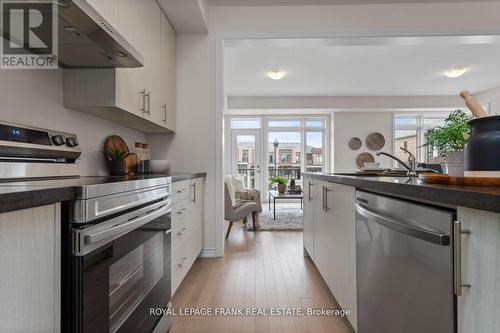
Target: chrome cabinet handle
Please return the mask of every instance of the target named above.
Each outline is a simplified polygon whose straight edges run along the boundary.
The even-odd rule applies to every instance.
[[[325,211],[325,186],[322,186],[322,210]]]
[[[177,190],[177,193],[180,193],[178,194],[186,192],[188,189],[186,188],[187,189]]]
[[[167,113],[167,108],[165,103],[163,106],[162,104],[163,112],[164,110],[163,115],[163,120],[162,118],[163,123],[166,123]]]
[[[181,215],[185,213],[186,211],[186,209],[184,208],[176,213],[178,214],[176,215]]]
[[[139,110],[143,112],[143,114],[147,113],[146,106],[146,90],[144,89],[140,91],[140,93],[142,96],[142,106]]]
[[[462,283],[462,248],[461,243],[462,239],[462,235],[470,235],[471,231],[467,229],[462,229],[462,223],[459,221],[455,221],[454,224],[454,291],[456,296],[462,296],[462,287],[470,287],[471,285],[467,283]]]
[[[194,203],[196,203],[196,183],[194,183],[190,185],[193,187],[193,199],[191,201]]]
[[[143,112],[148,114],[149,116],[150,114],[150,94],[149,90],[146,94],[145,92],[145,96],[147,97],[147,111]]]
[[[183,257],[183,261],[179,264],[177,264],[177,267],[182,268],[183,268],[183,267],[185,263],[188,258],[187,257]]]
[[[187,230],[187,228],[183,228],[182,231],[177,233],[178,236],[182,236]]]
[[[308,201],[311,201],[312,200],[311,193],[311,186],[314,186],[314,184],[310,182],[308,182]]]
[[[323,211],[327,212],[332,209],[328,207],[328,192],[332,191],[325,186],[323,186]]]

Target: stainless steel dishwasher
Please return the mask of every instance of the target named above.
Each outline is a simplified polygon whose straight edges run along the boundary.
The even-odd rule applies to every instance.
[[[428,332],[451,333],[455,332],[456,298],[454,294],[453,247],[453,225],[455,218],[454,212],[370,193],[358,191],[356,195],[356,233],[358,333],[419,333]]]

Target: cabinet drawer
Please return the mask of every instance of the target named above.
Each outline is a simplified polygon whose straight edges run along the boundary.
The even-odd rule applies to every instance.
[[[174,293],[178,286],[182,281],[194,262],[196,258],[193,254],[192,247],[193,247],[192,242],[190,238],[192,238],[192,232],[186,231],[184,235],[178,239],[176,243],[172,243],[171,275],[172,279],[172,294]],[[185,239],[181,238],[185,236]]]
[[[172,199],[173,203],[175,203],[181,200],[185,199],[189,199],[190,195],[190,181],[188,180],[184,180],[186,181],[182,181],[174,182],[172,186]]]
[[[183,200],[179,201],[175,204],[172,207],[172,230],[174,231],[178,226],[191,224],[190,218],[191,212],[190,202],[188,198]]]

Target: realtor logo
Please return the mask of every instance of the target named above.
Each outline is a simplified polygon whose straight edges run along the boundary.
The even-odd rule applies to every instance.
[[[57,6],[54,1],[24,1],[2,0],[1,3],[2,20],[1,25],[2,30],[1,59],[0,68],[5,69],[54,69],[58,68],[57,54],[57,18]]]

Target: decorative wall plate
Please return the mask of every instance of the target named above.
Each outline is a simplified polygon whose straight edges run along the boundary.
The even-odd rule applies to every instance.
[[[349,141],[348,144],[349,148],[353,150],[357,150],[362,147],[362,142],[360,138],[356,137],[352,137]]]
[[[368,148],[373,151],[378,151],[382,149],[385,145],[385,139],[384,137],[381,133],[375,132],[368,135],[365,142]]]
[[[356,158],[355,162],[358,169],[362,170],[364,167],[365,162],[375,162],[375,159],[373,155],[367,152],[362,152],[364,153],[360,153]]]

